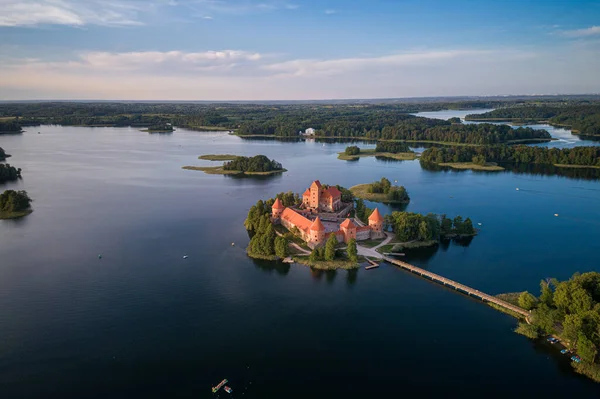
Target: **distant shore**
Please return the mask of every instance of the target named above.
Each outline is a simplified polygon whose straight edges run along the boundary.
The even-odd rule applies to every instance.
[[[228,161],[236,159],[237,155],[227,154],[205,154],[207,155],[202,155],[198,157],[198,158],[202,160],[217,161]]]
[[[355,155],[349,155],[344,152],[338,152],[338,159],[343,160],[349,160],[347,161],[357,160],[361,157],[367,157],[371,156],[389,158],[399,160],[413,160],[418,158],[418,154],[413,152],[394,153],[384,152],[376,152],[375,149],[367,149],[363,150],[361,149],[360,153]]]

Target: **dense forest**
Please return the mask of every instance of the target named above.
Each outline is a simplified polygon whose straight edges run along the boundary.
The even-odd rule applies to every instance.
[[[439,216],[431,213],[426,215],[416,213],[395,211],[390,215],[386,215],[386,223],[391,227],[398,240],[403,242],[416,241],[438,241],[444,238],[451,238],[457,236],[471,236],[477,234],[469,217],[463,220],[460,215],[452,219],[447,218],[446,215]]]
[[[581,274],[576,273],[570,280],[560,282],[554,279],[540,281],[541,293],[538,298],[527,292],[522,293],[518,301],[520,306],[528,310],[532,310],[531,324],[520,324],[517,331],[533,338],[537,338],[540,334],[556,334],[568,342],[569,346],[576,351],[583,363],[574,365],[577,371],[587,375],[600,382],[600,367],[597,356],[600,346],[600,273],[594,272]]]
[[[223,168],[225,170],[229,170],[247,172],[269,172],[283,169],[282,165],[278,162],[270,159],[263,155],[256,155],[258,156],[251,157],[237,156],[234,160],[224,163]]]
[[[23,130],[21,126],[18,122],[12,121],[0,121],[0,134],[4,134],[19,133]]]
[[[376,145],[375,151],[378,152],[399,153],[412,152],[407,144],[403,142],[388,142],[378,141]]]
[[[575,133],[583,135],[600,135],[600,103],[594,103],[592,104],[564,104],[560,105],[552,104],[546,104],[536,105],[532,104],[515,106],[497,109],[486,113],[467,115],[466,119],[471,120],[513,120],[522,122],[541,121],[547,121],[551,124],[569,127]]]
[[[7,181],[18,180],[21,176],[21,170],[20,168],[16,168],[12,166],[9,164],[0,164],[0,183],[3,183]]]
[[[21,212],[29,209],[32,201],[28,195],[26,191],[5,190],[0,196],[0,212],[12,213],[15,212]]]
[[[590,166],[600,166],[600,147],[576,147],[568,149],[563,149],[521,145],[513,146],[501,145],[497,146],[475,147],[458,146],[437,148],[433,146],[422,153],[420,159],[422,163],[440,163],[473,162],[479,163],[492,162],[520,164],[540,164],[557,165],[555,164]]]
[[[284,258],[289,255],[289,243],[287,237],[277,236],[273,225],[270,220],[271,208],[275,200],[273,198],[266,201],[259,200],[256,205],[252,206],[244,223],[244,225],[251,235],[251,239],[247,248],[248,255],[254,258],[273,260],[280,258]],[[277,196],[283,202],[285,206],[290,206],[296,203],[296,196],[290,192],[288,193],[281,193]]]

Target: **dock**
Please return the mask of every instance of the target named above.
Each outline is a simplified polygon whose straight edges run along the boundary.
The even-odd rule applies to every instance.
[[[405,253],[383,253],[383,255],[388,256],[405,256]]]
[[[365,267],[365,270],[370,270],[376,268],[380,267],[379,266],[379,264],[373,264],[375,265],[370,265]]]
[[[522,308],[509,303],[493,296],[467,286],[434,273],[425,270],[402,261],[384,256],[383,260],[434,282],[454,289],[457,291],[480,300],[484,303],[489,302],[516,313],[526,319],[530,316],[530,312]]]

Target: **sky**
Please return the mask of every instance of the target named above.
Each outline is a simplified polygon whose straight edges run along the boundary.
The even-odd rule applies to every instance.
[[[600,93],[600,0],[200,0],[0,0],[0,100],[229,100],[288,100],[551,94],[579,94]]]

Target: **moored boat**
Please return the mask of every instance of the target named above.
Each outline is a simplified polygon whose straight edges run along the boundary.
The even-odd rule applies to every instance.
[[[225,386],[224,389],[227,393],[231,393],[232,392],[232,388],[231,388],[227,386]]]
[[[223,379],[217,386],[213,387],[212,388],[212,393],[215,393],[229,381],[227,379]]]

